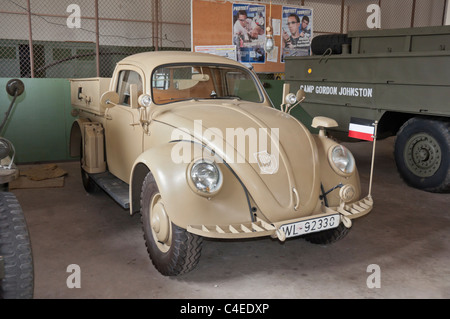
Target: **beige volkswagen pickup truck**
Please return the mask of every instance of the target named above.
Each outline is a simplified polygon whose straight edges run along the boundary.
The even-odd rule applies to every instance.
[[[71,79],[71,102],[77,117],[73,124],[70,139],[71,156],[80,156],[82,180],[87,193],[102,189],[131,214],[140,213],[146,246],[154,266],[162,275],[173,276],[191,271],[199,262],[203,237],[226,239],[251,238],[269,236],[283,241],[288,238],[301,236],[311,242],[325,244],[333,242],[346,235],[352,224],[352,219],[363,216],[373,209],[372,195],[362,196],[359,177],[354,157],[347,148],[326,137],[325,129],[338,125],[334,120],[317,116],[311,124],[320,130],[316,136],[289,113],[304,97],[301,90],[294,94],[285,89],[281,111],[273,107],[265,91],[254,72],[242,64],[226,58],[207,54],[182,52],[150,52],[128,56],[118,63],[111,78]]]

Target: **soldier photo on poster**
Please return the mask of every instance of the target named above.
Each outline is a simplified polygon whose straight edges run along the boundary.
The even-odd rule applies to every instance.
[[[234,3],[232,7],[233,23],[233,36],[232,43],[236,45],[237,53],[237,58],[239,62],[248,63],[265,63],[265,32],[266,8],[264,5],[242,4],[238,4]]]
[[[280,61],[284,62],[284,56],[306,56],[310,55],[311,40],[313,35],[313,13],[311,8],[287,7],[283,6],[282,10],[281,33],[281,53]]]

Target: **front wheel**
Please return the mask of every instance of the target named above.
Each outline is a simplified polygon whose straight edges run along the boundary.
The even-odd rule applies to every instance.
[[[141,219],[147,251],[154,266],[160,273],[166,276],[177,276],[188,272],[195,268],[198,263],[201,254],[202,242],[202,237],[192,234],[172,223],[168,215],[162,198],[155,180],[150,171],[143,182],[141,193]]]
[[[407,184],[413,187],[427,191],[434,192],[448,192],[450,189],[450,133],[449,135],[450,122],[442,120],[437,120],[426,118],[415,117],[407,121],[400,129],[397,135],[394,152],[397,168],[401,176]]]

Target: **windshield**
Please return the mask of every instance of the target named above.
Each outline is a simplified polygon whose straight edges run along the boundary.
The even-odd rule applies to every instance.
[[[263,98],[254,79],[249,71],[237,67],[224,65],[178,65],[174,66],[163,66],[155,70],[152,77],[152,92],[154,104],[164,104],[178,101],[194,99],[238,99],[253,102],[262,102]]]

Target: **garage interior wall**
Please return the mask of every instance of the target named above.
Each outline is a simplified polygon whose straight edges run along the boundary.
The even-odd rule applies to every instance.
[[[115,0],[58,0],[0,0],[0,113],[4,114],[11,101],[4,88],[9,78],[22,78],[26,87],[24,96],[20,97],[2,134],[13,142],[17,150],[17,162],[57,161],[69,159],[67,138],[72,120],[70,101],[69,78],[92,77],[99,76],[108,77],[112,74],[115,64],[125,56],[143,51],[164,50],[191,50],[191,0],[137,0],[131,1]],[[367,29],[366,21],[369,14],[366,10],[369,4],[378,4],[381,9],[381,29],[441,25],[445,23],[446,0],[274,0],[273,4],[290,5],[303,5],[314,9],[314,34],[343,33],[353,30]],[[275,105],[279,104],[281,93],[281,81],[273,80],[273,74],[260,74],[261,79],[268,83],[267,90]],[[77,21],[74,16],[79,12],[81,18]],[[270,0],[253,2],[269,4]]]

